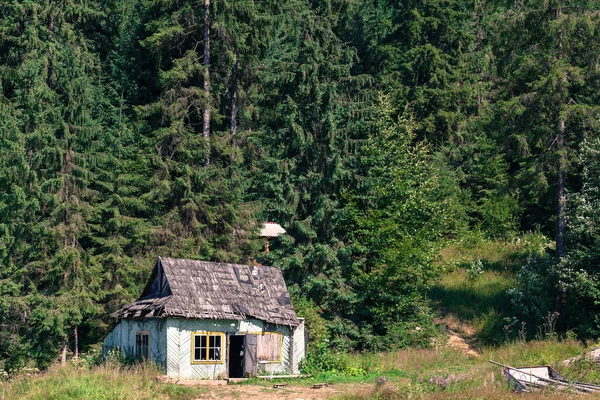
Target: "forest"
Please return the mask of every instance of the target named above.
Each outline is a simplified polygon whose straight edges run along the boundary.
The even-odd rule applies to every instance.
[[[0,357],[7,371],[32,363],[44,368],[66,353],[76,355],[101,341],[114,322],[110,314],[139,295],[158,255],[240,263],[258,262],[281,267],[299,313],[318,321],[329,348],[363,351],[394,349],[427,343],[436,326],[426,292],[441,273],[436,259],[441,247],[476,234],[498,242],[513,242],[529,231],[552,238],[552,249],[525,261],[518,272],[520,287],[512,289],[512,317],[538,325],[548,313],[559,313],[557,329],[572,332],[582,339],[600,337],[600,4],[597,0],[40,0],[3,0],[0,4]],[[272,242],[268,255],[257,233],[264,220],[280,223],[288,233]]]

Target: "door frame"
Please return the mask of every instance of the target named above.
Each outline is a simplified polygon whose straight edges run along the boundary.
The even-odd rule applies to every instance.
[[[231,350],[231,337],[236,336],[243,337],[244,355],[242,366],[242,377],[245,377],[246,369],[245,361],[246,353],[245,354],[246,348],[246,333],[241,333],[237,332],[233,333],[227,333],[226,340],[226,363],[227,378],[231,378],[230,376]],[[236,379],[235,377],[231,379]]]

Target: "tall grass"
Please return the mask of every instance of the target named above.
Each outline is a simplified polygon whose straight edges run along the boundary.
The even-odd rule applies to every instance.
[[[481,233],[474,232],[459,242],[451,244],[441,250],[438,262],[444,273],[441,278],[427,293],[434,305],[444,317],[446,323],[451,322],[452,328],[468,325],[475,335],[470,334],[471,339],[475,336],[480,344],[489,345],[498,345],[526,334],[528,329],[534,332],[537,327],[527,327],[519,325],[511,319],[511,299],[508,293],[508,289],[519,286],[515,274],[531,255],[544,253],[550,249],[550,241],[542,235],[534,233],[526,234],[511,242],[486,240]]]
[[[584,360],[566,367],[561,364],[562,360],[585,352],[588,347],[580,342],[569,340],[564,341],[549,340],[528,342],[515,341],[500,347],[481,348],[482,358],[467,358],[462,352],[448,349],[434,350],[436,349],[405,350],[393,353],[372,354],[357,356],[355,362],[371,374],[376,373],[380,378],[376,381],[370,380],[372,385],[359,392],[349,395],[344,395],[339,399],[398,399],[402,398],[429,399],[511,399],[515,398],[540,399],[566,398],[565,393],[559,394],[552,393],[517,395],[508,387],[502,374],[501,368],[486,362],[490,359],[515,367],[534,365],[549,365],[558,370],[568,379],[600,384],[600,370],[597,365]],[[567,398],[573,398],[574,394],[568,394]],[[600,398],[595,395],[584,398]],[[383,385],[376,383],[384,381]]]
[[[199,390],[173,384],[157,382],[155,378],[159,373],[156,368],[146,365],[140,365],[133,367],[123,367],[116,365],[105,364],[91,368],[85,367],[68,366],[63,368],[54,367],[42,374],[35,376],[24,376],[16,377],[10,381],[0,383],[0,399],[4,400],[21,399],[59,400],[66,399],[114,400],[121,399],[179,399],[183,400],[195,398]]]

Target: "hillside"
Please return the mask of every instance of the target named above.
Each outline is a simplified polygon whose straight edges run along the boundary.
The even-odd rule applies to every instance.
[[[525,2],[457,0],[382,1],[378,0],[109,0],[57,1],[3,0],[0,6],[0,366],[11,373],[26,367],[47,368],[95,349],[113,324],[110,314],[139,295],[157,256],[276,266],[281,269],[298,310],[310,320],[315,352],[307,369],[328,369],[338,353],[394,351],[431,345],[443,325],[477,344],[501,344],[509,338],[559,335],[590,341],[600,336],[599,237],[600,71],[600,3],[593,0],[536,0]],[[288,233],[273,241],[268,255],[256,232],[265,221],[280,223]]]
[[[491,241],[456,243],[442,249],[438,261],[446,270],[428,292],[438,326],[442,329],[442,336],[437,337],[429,348],[412,348],[389,352],[345,353],[319,353],[322,369],[314,370],[311,378],[270,381],[254,379],[238,384],[223,386],[206,385],[192,386],[163,383],[155,378],[163,372],[150,365],[130,364],[125,360],[111,359],[100,362],[96,354],[88,354],[64,368],[57,366],[39,374],[13,375],[9,380],[0,380],[0,399],[97,399],[101,398],[144,399],[164,398],[175,399],[295,399],[299,398],[348,400],[413,398],[418,399],[564,399],[565,393],[550,390],[528,394],[516,393],[506,384],[501,368],[487,362],[491,359],[511,366],[550,365],[570,380],[600,384],[600,371],[595,361],[583,359],[565,366],[562,361],[581,354],[598,345],[593,342],[582,343],[542,325],[534,329],[535,337],[528,334],[532,327],[512,321],[509,289],[519,286],[514,270],[523,259],[543,250],[548,241],[541,235],[528,235],[513,243]],[[330,383],[329,387],[314,390],[313,384]],[[273,388],[273,383],[287,383],[287,387],[280,389]],[[580,396],[587,399],[600,398],[599,394]],[[579,398],[573,394],[569,394],[569,398]]]

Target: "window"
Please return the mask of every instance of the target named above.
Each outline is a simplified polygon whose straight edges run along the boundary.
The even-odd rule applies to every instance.
[[[143,360],[148,360],[150,355],[149,350],[149,336],[150,336],[149,332],[143,331],[136,331],[135,350],[135,356]]]
[[[259,362],[281,362],[282,349],[282,336],[281,332],[266,332],[257,334],[257,358]]]
[[[224,340],[224,334],[216,332],[203,332],[201,333],[192,333],[192,339],[191,343],[192,349],[192,364],[213,363],[223,363],[223,355],[222,348]]]

